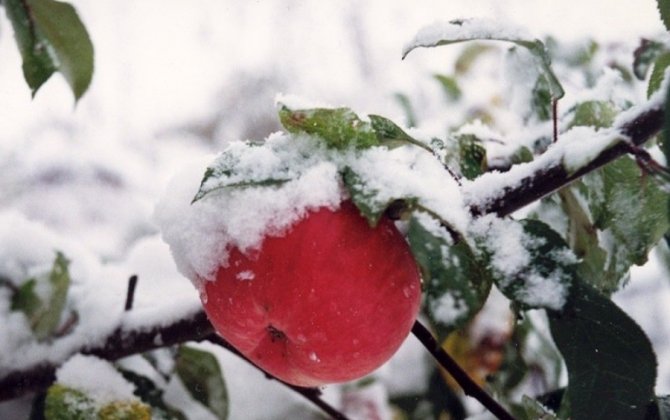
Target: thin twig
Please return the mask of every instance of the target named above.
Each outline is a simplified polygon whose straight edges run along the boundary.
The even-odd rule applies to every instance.
[[[412,332],[421,343],[462,388],[466,395],[470,396],[476,399],[494,415],[499,419],[504,420],[516,420],[513,416],[476,383],[470,377],[439,344],[435,339],[430,331],[418,321],[413,324]]]
[[[349,420],[348,417],[320,398],[322,392],[317,388],[309,388],[297,386],[286,382],[266,372],[265,373],[269,379],[275,380],[297,393],[301,395],[318,407],[324,412],[330,416],[335,420]],[[212,334],[205,339],[224,348],[236,355],[261,371],[263,370],[241,353],[229,343],[217,334]]]
[[[133,275],[128,279],[127,293],[125,305],[125,311],[131,310],[133,305],[135,291],[138,280],[138,275]]]

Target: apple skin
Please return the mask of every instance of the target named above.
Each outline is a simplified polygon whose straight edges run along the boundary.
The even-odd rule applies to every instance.
[[[402,235],[390,219],[384,217],[375,228],[371,228],[352,203],[346,200],[335,212],[324,207],[309,213],[280,237],[266,237],[260,250],[249,256],[236,249],[230,250],[228,266],[219,268],[215,280],[205,282],[204,309],[218,333],[260,368],[286,382],[300,386],[311,387],[357,379],[373,371],[392,356],[410,332],[420,307],[421,285],[419,270]]]

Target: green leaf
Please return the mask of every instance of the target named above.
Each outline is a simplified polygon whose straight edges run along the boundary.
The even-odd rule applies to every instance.
[[[563,356],[568,370],[568,388],[565,395],[571,406],[571,418],[576,420],[585,419],[643,419],[647,405],[654,397],[654,388],[656,377],[656,358],[649,340],[639,326],[610,300],[591,287],[580,281],[575,281],[568,301],[561,311],[548,311],[551,332],[555,342]]]
[[[461,173],[467,180],[472,180],[486,172],[487,168],[487,157],[486,150],[479,139],[475,136],[470,134],[456,136],[459,150],[459,164]]]
[[[643,173],[632,158],[623,157],[582,178],[584,188],[580,190],[587,202],[594,226],[602,231],[601,247],[608,253],[607,263],[600,271],[609,284],[609,291],[615,290],[626,276],[631,265],[640,265],[646,263],[650,251],[670,228],[667,196],[652,179]],[[589,278],[583,278],[591,284],[604,284]]]
[[[45,402],[44,418],[47,420],[89,420],[93,419],[104,420],[150,420],[152,413],[150,407],[138,401],[113,401],[102,406],[93,398],[84,392],[58,384],[51,386],[48,390]]]
[[[548,80],[541,73],[538,77],[531,94],[532,102],[532,109],[539,121],[549,121],[552,117],[552,97]]]
[[[534,56],[541,74],[545,77],[548,83],[551,94],[554,99],[561,99],[564,95],[564,91],[560,83],[551,68],[551,60],[543,43],[539,39],[531,40],[525,39],[514,36],[498,35],[497,31],[493,31],[489,34],[482,34],[482,30],[474,31],[469,31],[469,24],[478,22],[474,19],[468,19],[466,20],[457,20],[449,22],[450,29],[455,30],[453,37],[448,37],[437,39],[428,37],[429,41],[420,40],[410,44],[403,52],[403,59],[412,51],[419,47],[433,47],[469,41],[479,40],[502,41],[510,42],[525,48]],[[462,28],[462,33],[457,31]]]
[[[617,114],[615,107],[611,102],[601,101],[597,101],[587,101],[579,103],[571,110],[573,113],[573,120],[568,124],[568,129],[577,126],[589,126],[597,128],[602,128],[611,126]]]
[[[220,367],[216,359],[211,353],[193,348],[188,346],[180,346],[177,353],[175,370],[182,382],[193,398],[201,403],[211,411],[217,418],[222,420],[227,418],[229,409],[228,397],[226,388]]]
[[[666,50],[663,43],[642,39],[640,46],[634,51],[633,73],[638,80],[645,80],[648,72],[660,54],[661,55]]]
[[[670,164],[670,83],[668,89],[666,93],[664,112],[663,134],[661,140],[661,149],[664,155],[666,162]]]
[[[657,0],[657,7],[659,11],[661,19],[666,29],[670,31],[670,0]]]
[[[490,274],[482,263],[475,255],[469,244],[462,239],[455,243],[439,222],[424,213],[419,216],[415,215],[409,220],[408,239],[412,253],[423,274],[427,313],[437,328],[440,339],[444,339],[453,330],[464,325],[481,309],[489,293],[492,283]]]
[[[653,93],[659,89],[664,78],[665,71],[670,65],[670,52],[666,52],[658,57],[654,63],[654,66],[651,74],[647,91],[647,96],[650,97]]]
[[[288,132],[295,133],[304,133],[316,136],[322,139],[327,147],[340,150],[350,148],[363,149],[379,145],[377,137],[370,123],[364,122],[349,108],[335,108],[331,109],[321,108],[293,110],[280,103],[279,108],[279,118],[281,123]]]
[[[83,95],[90,85],[94,68],[93,46],[86,30],[73,7],[69,4],[53,0],[7,0],[5,4],[8,16],[12,23],[23,60],[23,68],[24,76],[34,95],[41,86],[55,71],[59,71],[65,78],[77,100]]]
[[[459,100],[462,96],[462,92],[458,85],[458,83],[455,78],[444,75],[439,74],[435,74],[433,77],[439,82],[442,88],[448,102],[455,102]]]
[[[485,53],[496,50],[490,46],[480,43],[473,42],[466,46],[455,61],[454,68],[456,75],[462,75],[468,73],[471,69],[476,61]]]
[[[70,276],[68,270],[69,262],[61,252],[57,252],[55,260],[49,273],[41,277],[30,279],[23,284],[13,296],[11,309],[23,312],[28,318],[35,335],[40,341],[52,337],[58,328],[65,305],[70,282]],[[36,289],[46,283],[48,293],[46,301],[37,294]]]
[[[405,116],[405,125],[408,127],[415,127],[417,124],[417,119],[413,108],[410,100],[408,96],[402,93],[394,93],[394,98],[400,106],[404,112]]]

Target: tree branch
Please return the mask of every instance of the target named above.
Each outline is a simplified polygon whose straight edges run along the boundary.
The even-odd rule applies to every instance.
[[[467,395],[476,399],[495,416],[499,419],[504,420],[515,420],[513,416],[476,383],[470,377],[440,345],[435,339],[430,331],[418,321],[415,321],[412,330],[413,335],[417,338],[436,360],[453,378],[459,385]]]
[[[502,216],[508,215],[521,208],[569,184],[585,175],[626,154],[630,151],[631,145],[640,145],[659,132],[663,126],[664,116],[662,97],[658,94],[648,103],[637,107],[627,113],[630,117],[619,121],[613,129],[619,132],[620,136],[629,141],[622,141],[603,151],[591,162],[573,173],[568,173],[561,161],[555,162],[548,166],[540,167],[534,172],[520,179],[510,179],[510,185],[502,187],[486,197],[479,198],[476,203],[471,203],[470,210],[474,217],[492,213]],[[507,173],[495,174],[504,178]],[[480,182],[491,182],[489,177]],[[471,186],[478,184],[476,179]]]

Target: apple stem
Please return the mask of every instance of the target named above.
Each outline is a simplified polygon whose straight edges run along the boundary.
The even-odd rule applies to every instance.
[[[423,325],[419,321],[415,321],[412,332],[415,336],[437,361],[454,379],[462,388],[465,394],[476,399],[494,415],[499,419],[504,420],[514,420],[515,418],[501,405],[495,400],[471,378],[440,345],[436,340],[431,332]]]
[[[133,305],[135,291],[138,280],[138,275],[133,275],[129,278],[128,283],[127,292],[125,304],[125,311],[131,310]]]
[[[300,387],[286,382],[264,371],[241,353],[234,347],[220,336],[215,333],[209,335],[204,339],[224,348],[247,362],[266,374],[264,375],[269,379],[277,381],[297,393],[301,395],[319,408],[325,413],[335,420],[350,420],[347,416],[320,398],[322,392],[317,388]]]

